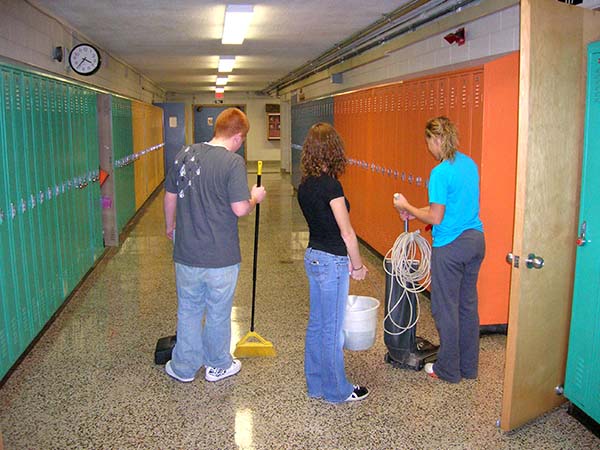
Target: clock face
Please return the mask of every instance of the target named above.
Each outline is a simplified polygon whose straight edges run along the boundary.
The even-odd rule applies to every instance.
[[[72,69],[77,73],[81,75],[92,75],[100,68],[101,60],[99,51],[91,45],[87,44],[79,44],[72,49],[69,55],[69,63]]]

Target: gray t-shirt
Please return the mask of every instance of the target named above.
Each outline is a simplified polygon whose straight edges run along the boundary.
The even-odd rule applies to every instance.
[[[250,196],[244,159],[239,155],[222,147],[203,143],[184,147],[177,155],[165,181],[165,187],[168,192],[177,194],[176,227],[173,258],[175,262],[194,267],[211,268],[227,267],[241,262],[238,231],[238,218],[231,209],[231,203],[248,200]]]

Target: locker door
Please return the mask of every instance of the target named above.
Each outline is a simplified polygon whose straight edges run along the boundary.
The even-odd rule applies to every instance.
[[[482,70],[478,70],[472,74],[472,79],[471,88],[472,92],[471,97],[471,109],[472,113],[471,118],[471,129],[470,150],[471,156],[479,167],[481,167],[481,159],[483,132],[483,81],[484,74]]]
[[[41,102],[40,79],[36,76],[26,75],[25,79],[29,81],[28,92],[28,116],[27,120],[30,145],[27,147],[30,171],[29,178],[29,197],[28,206],[32,223],[33,232],[32,239],[32,248],[35,261],[35,267],[34,272],[37,283],[37,290],[35,295],[39,316],[37,326],[37,331],[42,328],[54,311],[49,309],[50,297],[50,280],[48,270],[49,265],[47,259],[47,237],[44,205],[39,196],[44,179],[43,167],[48,164],[44,135],[44,131],[41,119]]]
[[[80,143],[78,162],[79,160],[77,174],[81,188],[79,190],[79,195],[81,207],[81,215],[78,220],[81,224],[81,275],[84,276],[92,265],[94,261],[91,249],[92,233],[91,223],[92,219],[89,198],[89,193],[92,187],[91,179],[89,179],[89,145],[87,133],[85,110],[85,88],[78,88],[77,91],[78,139]]]
[[[57,275],[57,281],[59,284],[59,296],[56,298],[63,298],[65,294],[69,268],[67,262],[66,250],[64,247],[65,242],[66,226],[65,211],[63,207],[62,184],[63,165],[62,126],[62,122],[59,116],[60,95],[57,81],[48,81],[47,85],[48,97],[48,121],[51,132],[51,145],[54,164],[50,167],[51,175],[50,195],[52,207],[53,221],[52,232],[56,245],[58,260],[58,266],[61,270]]]
[[[72,204],[70,190],[72,174],[71,165],[72,158],[69,149],[70,141],[69,137],[70,131],[70,123],[66,107],[68,99],[66,86],[58,82],[55,85],[55,98],[56,114],[54,114],[54,128],[57,132],[57,178],[57,183],[55,191],[57,195],[57,203],[59,214],[59,223],[61,250],[63,265],[63,297],[66,297],[73,287],[75,254],[73,242],[75,242],[72,226],[73,221],[72,214]]]
[[[24,138],[23,133],[25,126],[23,119],[25,112],[22,78],[22,74],[10,70],[8,82],[10,86],[10,104],[6,114],[7,122],[7,166],[9,174],[9,190],[11,194],[11,216],[14,215],[13,221],[14,227],[14,266],[17,277],[19,299],[18,303],[19,313],[18,320],[21,331],[21,343],[23,347],[19,349],[19,354],[24,350],[26,346],[35,336],[34,317],[34,304],[32,300],[34,294],[32,281],[30,277],[31,263],[31,246],[30,241],[31,229],[27,212],[27,199],[26,180],[27,172],[26,161],[23,157]]]
[[[18,319],[20,312],[18,308],[19,297],[15,281],[14,241],[13,236],[9,192],[7,153],[8,152],[6,135],[7,125],[7,119],[5,113],[10,107],[9,73],[2,69],[0,81],[0,293],[2,300],[0,304],[0,378],[3,377],[20,353],[21,339],[19,332]]]
[[[44,212],[46,227],[46,242],[47,262],[45,269],[48,273],[50,286],[49,310],[54,313],[63,299],[62,286],[62,261],[61,261],[57,206],[55,188],[56,184],[55,169],[57,164],[55,144],[56,134],[52,117],[55,113],[55,107],[51,103],[52,92],[54,88],[53,83],[44,78],[41,82],[42,104],[41,108],[42,112],[41,122],[43,131],[45,150],[44,154],[45,161],[41,168],[43,172],[43,182],[41,186],[40,207]]]
[[[82,156],[84,150],[81,133],[82,127],[79,97],[80,89],[79,87],[68,86],[68,109],[67,113],[69,117],[70,129],[69,135],[70,139],[69,153],[72,172],[69,178],[71,185],[70,195],[73,208],[72,211],[72,221],[74,233],[74,239],[72,242],[74,245],[75,258],[73,284],[76,285],[86,271],[86,266],[84,256],[86,245],[84,222],[86,217],[85,205],[83,201],[83,193],[84,189],[81,177],[82,169]]]
[[[458,88],[459,101],[458,122],[457,124],[459,132],[459,149],[467,155],[471,156],[472,150],[471,136],[472,114],[472,74],[467,73],[460,76]]]
[[[96,94],[92,91],[86,91],[85,96],[85,122],[88,153],[88,161],[87,168],[92,178],[88,187],[88,199],[90,211],[91,243],[90,241],[92,260],[94,261],[100,256],[103,250],[101,197],[99,181],[99,154],[98,139],[97,116],[97,99]]]
[[[598,261],[598,253],[600,244],[597,231],[600,227],[600,205],[597,194],[600,190],[600,130],[597,125],[600,119],[600,42],[596,42],[588,47],[587,88],[586,115],[585,119],[584,146],[579,222],[580,236],[581,240],[577,248],[576,265],[565,387],[565,394],[573,403],[596,421],[600,423],[600,364],[598,356],[600,352],[600,268]],[[586,234],[583,238],[584,226]]]

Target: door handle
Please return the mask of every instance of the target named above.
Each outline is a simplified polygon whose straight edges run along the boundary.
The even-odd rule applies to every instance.
[[[516,268],[519,268],[519,259],[520,259],[518,255],[515,255],[511,253],[508,253],[505,258],[507,263],[508,263]]]
[[[534,268],[537,269],[541,269],[544,265],[544,259],[532,253],[530,253],[525,261],[526,267],[530,269]],[[507,263],[511,264],[514,268],[519,268],[520,262],[520,257],[512,253],[508,253],[505,258]]]
[[[540,269],[543,268],[544,264],[544,259],[532,253],[530,253],[525,261],[526,263],[527,268],[532,269],[532,268],[536,269]]]
[[[587,226],[586,221],[584,221],[581,226],[581,230],[579,235],[576,241],[577,246],[583,246],[588,242],[586,239],[586,230]]]

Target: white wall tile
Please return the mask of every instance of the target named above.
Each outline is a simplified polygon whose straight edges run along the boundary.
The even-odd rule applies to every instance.
[[[443,67],[450,64],[451,62],[450,49],[449,45],[448,47],[439,49],[435,53],[435,66],[439,67]]]
[[[520,24],[520,10],[519,5],[514,5],[516,6],[511,7],[500,12],[502,28],[507,28],[516,27],[518,28]]]
[[[466,44],[459,47],[456,43],[450,46],[450,55],[451,63],[454,64],[464,62],[469,59],[469,45]]]
[[[501,14],[492,14],[479,19],[466,25],[465,24],[466,35],[468,40],[475,39],[500,30],[502,27]]]
[[[469,59],[476,59],[485,57],[491,55],[490,37],[489,33],[474,39],[467,39],[466,43],[461,47],[468,47],[468,55]]]
[[[508,52],[513,51],[519,49],[514,44],[514,29],[504,29],[494,33],[490,35],[490,45],[491,53],[495,53],[499,54]]]
[[[0,14],[0,37],[7,39],[9,38],[9,28],[10,18],[8,15],[4,14]],[[0,9],[2,7],[1,3],[0,5]]]

